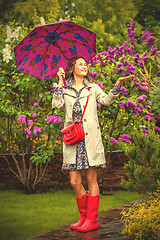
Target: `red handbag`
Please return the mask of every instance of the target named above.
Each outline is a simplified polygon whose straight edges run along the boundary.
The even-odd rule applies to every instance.
[[[73,122],[72,124],[65,128],[60,131],[63,133],[63,142],[67,145],[75,145],[79,143],[84,140],[85,136],[85,133],[81,125],[80,124],[82,121],[87,105],[89,100],[89,96],[87,96],[87,100],[82,114],[80,122]],[[90,91],[90,88],[88,88],[88,91]]]

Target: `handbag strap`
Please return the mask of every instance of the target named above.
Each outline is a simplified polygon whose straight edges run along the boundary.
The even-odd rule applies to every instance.
[[[87,100],[82,114],[79,124],[81,123],[86,109],[89,99],[89,96],[87,96]],[[88,88],[88,91],[90,91],[90,88]]]

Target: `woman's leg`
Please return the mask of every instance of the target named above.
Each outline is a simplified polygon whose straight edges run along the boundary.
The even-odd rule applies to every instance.
[[[69,171],[70,181],[71,184],[74,191],[75,195],[77,198],[81,198],[82,196],[86,194],[86,192],[82,184],[81,172],[79,171]]]
[[[100,197],[99,192],[99,187],[97,181],[97,168],[95,167],[90,167],[87,171],[87,181],[88,183],[89,193],[87,201],[87,212],[86,219],[83,225],[77,228],[78,231],[85,232],[95,230],[97,230],[99,227],[97,216],[99,205],[99,201]]]
[[[87,174],[86,172],[87,176],[87,180],[89,193],[90,196],[95,196],[99,194],[99,187],[97,181],[97,168],[95,167],[89,167],[89,169],[87,169]]]
[[[86,219],[87,211],[87,195],[83,186],[81,182],[81,172],[79,171],[70,171],[69,173],[70,177],[70,181],[74,191],[76,198],[78,209],[80,214],[80,218],[78,222],[75,223],[70,225],[70,227],[72,230],[76,230],[79,227],[83,225]]]

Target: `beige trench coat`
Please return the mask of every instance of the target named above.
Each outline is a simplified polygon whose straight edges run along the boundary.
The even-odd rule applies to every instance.
[[[89,83],[89,85],[83,89],[80,95],[79,100],[82,110],[82,112],[86,103],[87,97],[89,94],[89,100],[83,119],[83,124],[85,135],[85,141],[88,159],[89,165],[94,166],[102,164],[105,164],[104,148],[102,142],[101,135],[98,118],[97,111],[97,100],[101,104],[108,106],[112,104],[119,95],[113,95],[110,90],[109,94],[104,93],[98,85],[93,83]],[[73,106],[76,100],[76,95],[73,88],[63,88],[63,94],[60,96],[53,94],[52,105],[53,108],[59,108],[64,106],[65,115],[65,119],[64,126],[65,128],[67,126],[67,122],[72,122],[72,114]],[[63,143],[63,163],[76,164],[76,145],[67,145]],[[91,89],[88,92],[88,86]]]

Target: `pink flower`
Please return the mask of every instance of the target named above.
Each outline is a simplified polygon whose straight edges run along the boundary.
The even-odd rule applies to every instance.
[[[29,127],[33,124],[33,120],[28,120],[28,127]]]
[[[36,102],[32,105],[35,107],[40,107],[38,103],[39,102]]]
[[[126,96],[127,94],[127,89],[122,85],[121,84],[120,93]]]
[[[29,136],[31,138],[33,138],[31,130],[28,128],[25,129],[25,134]]]
[[[123,142],[129,143],[132,142],[127,139],[132,139],[130,138],[132,137],[127,134],[122,134],[124,135],[120,135],[120,140]]]
[[[61,140],[62,139],[61,135],[58,135],[57,140]]]
[[[138,103],[142,103],[143,102],[146,97],[147,99],[147,96],[145,95],[143,95],[139,97],[138,96],[137,101]]]
[[[39,127],[34,127],[33,132],[36,136],[37,132],[41,133],[39,132],[41,132],[41,128]]]
[[[99,103],[97,103],[97,108],[101,109],[99,108],[101,108],[101,104]]]
[[[155,126],[155,131],[159,132],[160,134],[160,127]]]
[[[118,144],[118,142],[115,138],[111,137],[110,136],[109,141],[114,143],[117,144]]]
[[[22,124],[25,124],[26,120],[26,116],[22,115],[21,115],[17,118],[17,122],[23,121],[22,122]]]
[[[145,134],[149,134],[149,131],[146,129],[142,129],[144,135]]]
[[[99,82],[101,81],[99,81],[94,82],[98,85],[102,84]]]
[[[33,113],[32,116],[32,118],[36,118],[38,115],[35,113]]]
[[[102,89],[104,89],[104,88],[103,84],[101,84],[98,86]]]
[[[62,122],[62,118],[54,114],[49,116],[48,116],[45,121],[49,123],[54,122],[55,125],[57,122],[60,123]]]

